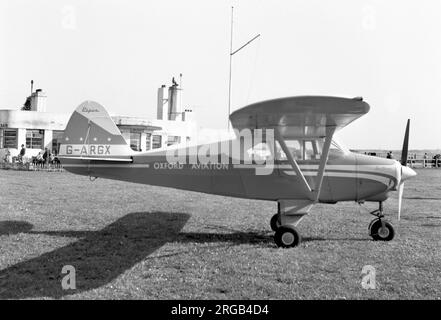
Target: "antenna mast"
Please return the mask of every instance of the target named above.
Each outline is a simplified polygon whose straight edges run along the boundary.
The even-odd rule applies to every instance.
[[[231,107],[231,93],[232,73],[232,58],[234,54],[235,54],[244,48],[249,44],[256,39],[260,37],[260,33],[239,48],[233,52],[233,23],[234,7],[231,7],[231,27],[230,48],[230,54],[229,69],[229,82],[228,103],[228,118],[227,116],[228,129],[229,131],[230,126],[230,122],[229,118]]]
[[[228,102],[228,112],[227,119],[228,131],[230,127],[230,122],[229,118],[231,107],[231,92],[232,72],[232,56],[233,32],[233,20],[234,8],[232,5],[231,10],[231,27],[230,46],[230,50],[229,69],[229,83]]]

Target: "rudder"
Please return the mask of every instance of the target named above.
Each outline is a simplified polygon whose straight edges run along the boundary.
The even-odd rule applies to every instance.
[[[85,101],[78,106],[71,116],[65,130],[60,147],[59,154],[60,158],[86,158],[109,159],[127,157],[135,152],[130,148],[112,119],[103,106],[96,102],[92,101]]]

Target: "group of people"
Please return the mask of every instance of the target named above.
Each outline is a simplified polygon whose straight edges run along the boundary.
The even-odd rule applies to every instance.
[[[60,162],[56,154],[56,152],[52,152],[47,148],[45,148],[44,151],[42,150],[36,155],[38,156],[32,157],[31,163],[32,161],[32,163],[35,167],[44,168],[50,165],[54,166],[58,168],[60,166]],[[22,143],[20,152],[17,158],[18,162],[23,164],[25,159],[26,151],[24,144],[23,145]]]
[[[32,158],[32,162],[36,167],[45,168],[45,167],[50,165],[54,166],[58,168],[60,166],[60,162],[58,158],[54,152],[52,152],[47,148],[46,147],[44,151],[40,151],[36,156]]]

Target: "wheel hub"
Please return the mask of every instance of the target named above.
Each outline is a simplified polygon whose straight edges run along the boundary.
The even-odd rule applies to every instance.
[[[282,236],[281,238],[282,242],[286,245],[290,245],[295,241],[295,237],[292,233],[288,232],[285,232]]]
[[[386,227],[380,227],[378,231],[378,235],[383,238],[387,238],[388,237],[390,232],[388,228]]]

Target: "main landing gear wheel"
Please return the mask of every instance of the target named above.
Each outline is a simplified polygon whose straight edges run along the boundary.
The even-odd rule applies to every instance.
[[[301,237],[295,227],[291,226],[280,226],[275,232],[275,243],[276,243],[278,247],[288,248],[297,246],[301,241]]]
[[[384,221],[384,227],[383,225],[382,220],[378,219],[373,221],[370,228],[370,236],[374,239],[372,240],[381,241],[389,241],[393,239],[395,234],[395,232],[393,226],[388,222]]]
[[[279,229],[281,225],[280,216],[280,214],[276,213],[278,214],[273,215],[270,221],[270,226],[273,231],[277,231],[277,229]]]

